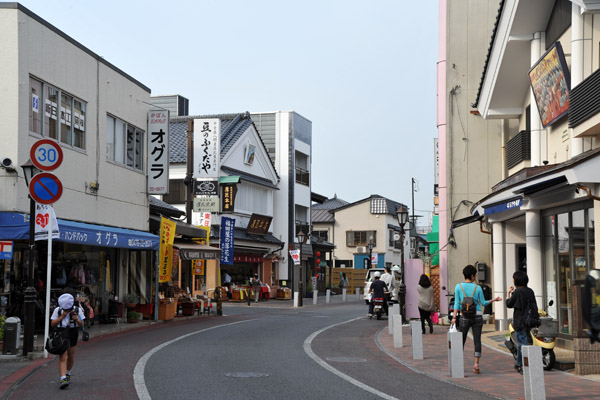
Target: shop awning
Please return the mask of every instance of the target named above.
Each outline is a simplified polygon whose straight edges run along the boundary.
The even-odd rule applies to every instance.
[[[179,257],[184,260],[212,259],[219,259],[221,251],[219,248],[215,247],[182,241],[176,239],[173,246],[179,250]]]
[[[452,229],[465,225],[469,224],[473,222],[480,221],[483,217],[483,216],[476,214],[477,215],[473,215],[460,219],[456,220],[452,222],[451,227]]]
[[[72,221],[61,219],[57,219],[60,233],[60,239],[54,239],[60,242],[64,242],[85,245],[116,248],[123,248],[141,250],[159,250],[159,237],[148,232],[79,222]],[[10,213],[0,213],[0,239],[13,240],[29,240],[29,216],[25,214],[8,212]]]

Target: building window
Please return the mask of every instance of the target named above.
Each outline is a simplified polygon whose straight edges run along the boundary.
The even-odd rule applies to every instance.
[[[296,152],[295,162],[296,182],[297,183],[309,186],[310,184],[310,173],[308,169],[308,156],[300,152]]]
[[[79,99],[60,90],[31,77],[30,79],[30,91],[29,130],[30,132],[54,139],[64,144],[68,145],[81,149],[85,149],[85,137],[86,103]]]
[[[391,248],[400,249],[402,248],[401,237],[401,233],[397,231],[389,228],[388,232],[389,236],[388,243],[388,247]],[[397,236],[399,240],[395,240],[395,236]]]
[[[376,245],[376,231],[346,231],[346,247],[367,246],[371,241],[375,247]]]
[[[144,132],[136,127],[107,114],[106,127],[106,145],[107,159],[116,163],[128,166],[136,170],[143,171],[143,154]]]
[[[328,231],[326,230],[322,231],[314,231],[312,232],[312,236],[315,237],[320,240],[324,241],[328,241]]]

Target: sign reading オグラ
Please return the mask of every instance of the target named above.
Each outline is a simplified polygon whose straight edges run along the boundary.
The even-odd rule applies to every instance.
[[[148,179],[148,193],[153,194],[168,194],[169,164],[169,111],[165,110],[152,110],[148,112],[148,129],[149,133],[148,142],[148,157],[147,161]]]

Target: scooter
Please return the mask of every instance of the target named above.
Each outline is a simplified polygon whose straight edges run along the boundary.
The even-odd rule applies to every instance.
[[[445,286],[443,286],[442,289],[447,291],[446,297],[450,298],[449,299],[448,304],[448,319],[450,323],[454,314],[455,295],[447,290]],[[456,324],[457,330],[460,325],[459,323],[460,321],[460,313],[457,314]]]
[[[547,316],[547,312],[543,310],[539,310],[541,325],[537,328],[531,328],[529,332],[529,343],[542,348],[542,359],[544,370],[551,370],[555,364],[555,356],[554,349],[558,335],[558,322]],[[506,336],[505,344],[512,354],[516,361],[517,355],[517,348],[518,344],[514,327],[513,327],[512,318],[509,322],[509,332]],[[555,303],[551,300],[547,306],[551,306]]]
[[[375,298],[371,301],[373,301],[373,311],[377,318],[377,320],[381,320],[383,310],[384,300],[383,298]]]

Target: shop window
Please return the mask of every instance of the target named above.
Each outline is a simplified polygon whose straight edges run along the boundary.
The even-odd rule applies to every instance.
[[[85,149],[85,137],[86,103],[69,94],[36,79],[30,77],[30,91],[29,132],[37,134],[57,140],[64,144],[81,149]],[[42,112],[43,114],[43,124],[42,121]]]
[[[559,276],[559,302],[560,306],[558,312],[560,332],[566,334],[571,334],[572,330],[571,325],[572,304],[571,301],[572,273],[570,251],[569,226],[569,213],[564,213],[556,216],[558,240],[558,254]]]
[[[136,127],[107,114],[106,125],[106,145],[107,159],[121,165],[125,165],[136,170],[143,171],[143,154],[144,132]]]

